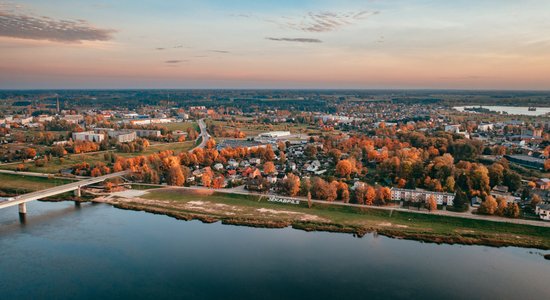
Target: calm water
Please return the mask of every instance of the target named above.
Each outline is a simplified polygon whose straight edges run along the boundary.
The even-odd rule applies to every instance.
[[[370,235],[360,239],[346,234],[315,232],[311,233],[290,229],[260,229],[180,221],[164,216],[115,209],[106,205],[82,205],[79,210],[70,203],[33,203],[28,204],[29,214],[25,225],[20,225],[16,208],[0,210],[0,299],[156,299],[167,298],[190,299],[390,299],[394,298],[455,299],[547,299],[550,292],[550,262],[543,259],[538,250],[425,244],[413,241],[405,241]]]
[[[519,115],[536,116],[540,116],[545,114],[550,113],[550,107],[537,107],[537,111],[528,111],[529,107],[502,106],[483,106],[481,107],[486,108],[492,111],[501,112],[505,112],[511,115]],[[464,108],[471,108],[475,106],[460,106],[453,108],[459,111],[464,111]]]

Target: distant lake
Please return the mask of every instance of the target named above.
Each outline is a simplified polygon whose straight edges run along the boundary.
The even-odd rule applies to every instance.
[[[481,106],[484,108],[497,112],[505,112],[511,115],[517,115],[538,116],[543,115],[550,112],[550,107],[537,107],[537,111],[529,111],[529,107],[511,106]],[[480,107],[478,106],[458,106],[453,108],[459,111],[464,111],[465,108],[469,108]]]
[[[181,221],[166,216],[117,209],[103,204],[84,204],[77,208],[71,203],[45,203],[29,202],[26,224],[20,224],[16,207],[0,210],[0,299],[37,299],[402,299],[547,299],[550,294],[550,261],[544,260],[540,253],[550,253],[532,249],[428,244],[415,241],[392,239],[372,234],[357,239],[350,234],[302,231],[291,229],[265,229]]]

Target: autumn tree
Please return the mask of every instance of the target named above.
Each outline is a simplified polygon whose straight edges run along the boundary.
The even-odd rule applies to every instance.
[[[290,172],[287,176],[283,181],[282,185],[284,193],[290,196],[297,196],[300,190],[300,178],[297,176],[291,173]]]
[[[273,162],[272,161],[268,161],[264,164],[263,168],[264,174],[272,174],[276,172],[276,168]]]
[[[353,167],[350,161],[346,159],[345,160],[341,160],[337,163],[336,168],[336,174],[340,175],[342,177],[346,177],[346,178],[350,176],[352,172],[353,168]]]
[[[498,208],[498,204],[496,200],[491,196],[489,194],[481,204],[478,210],[480,213],[490,215],[496,214],[495,213]]]
[[[520,209],[517,203],[513,202],[515,203],[509,203],[506,208],[504,214],[506,217],[511,218],[518,218],[520,214]]]
[[[223,175],[219,175],[215,177],[212,183],[212,187],[215,189],[219,189],[223,187],[225,180],[224,176]]]
[[[434,195],[429,195],[426,201],[426,207],[429,209],[427,210],[433,211],[437,210],[437,201]]]
[[[37,151],[33,148],[25,148],[24,153],[23,153],[25,158],[33,158],[37,155]]]
[[[381,205],[387,204],[391,199],[391,191],[388,187],[384,187],[380,186],[376,189],[376,204]]]
[[[168,174],[166,178],[168,184],[171,185],[178,186],[182,186],[185,182],[185,178],[184,176],[180,165],[172,165],[169,170]]]
[[[534,194],[531,198],[530,205],[533,210],[536,209],[537,205],[539,205],[542,201],[541,197],[537,194]]]
[[[375,200],[376,200],[376,192],[375,188],[369,185],[367,185],[365,193],[365,204],[368,205],[373,205]]]

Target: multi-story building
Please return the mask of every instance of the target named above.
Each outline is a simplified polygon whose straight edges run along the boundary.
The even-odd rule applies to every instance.
[[[130,142],[134,141],[137,137],[137,136],[136,132],[132,131],[131,132],[125,131],[109,131],[108,134],[109,137],[117,140],[118,143],[123,143]]]
[[[93,132],[95,131],[89,131],[85,132],[76,132],[72,133],[72,139],[75,141],[90,141],[94,142],[99,143],[103,141],[105,137],[104,134],[98,133]]]
[[[409,189],[393,188],[391,190],[391,196],[392,200],[397,201],[426,202],[430,196],[434,197],[438,205],[453,205],[453,201],[455,197],[455,194],[439,192],[435,192],[418,189],[413,190]]]

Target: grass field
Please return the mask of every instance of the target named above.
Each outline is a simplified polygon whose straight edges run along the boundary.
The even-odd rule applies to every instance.
[[[6,193],[13,194],[19,194],[31,192],[45,189],[60,185],[65,184],[72,182],[71,180],[58,179],[54,178],[44,178],[40,177],[28,176],[5,174],[0,174],[0,190]]]
[[[162,126],[168,128],[168,130],[172,131],[176,130],[180,130],[184,131],[188,129],[186,128],[194,128],[198,133],[200,130],[198,124],[195,122],[173,122],[175,123],[170,123],[162,124]]]
[[[500,246],[509,245],[550,249],[550,228],[471,219],[406,212],[375,209],[315,204],[310,209],[305,202],[298,205],[275,203],[253,196],[216,193],[206,194],[187,191],[180,189],[159,189],[151,190],[141,198],[160,200],[166,202],[161,208],[189,214],[204,214],[221,219],[238,219],[249,220],[254,219],[260,222],[285,222],[312,230],[316,230],[316,224],[325,229],[327,223],[336,228],[341,228],[363,229],[367,231],[375,231],[392,236],[429,241],[471,244],[480,244]],[[313,226],[308,225],[303,222],[313,224]]]

